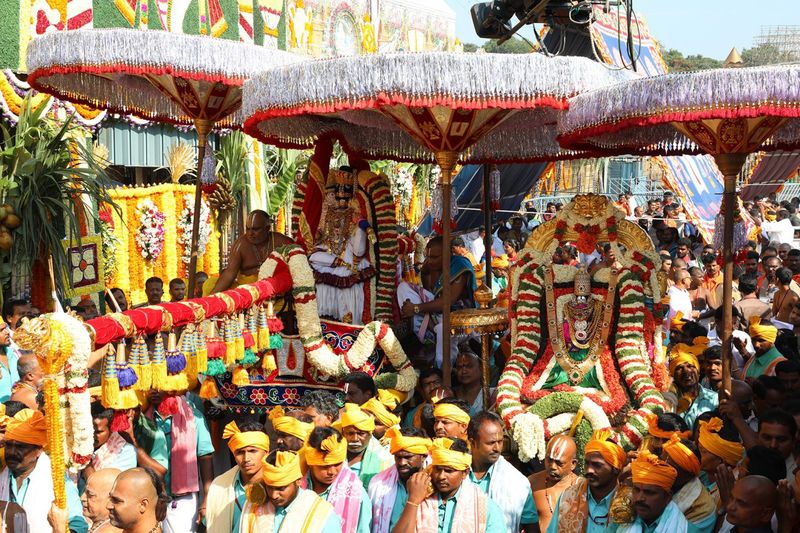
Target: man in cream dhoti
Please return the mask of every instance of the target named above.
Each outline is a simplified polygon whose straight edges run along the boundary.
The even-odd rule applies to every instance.
[[[52,530],[47,518],[51,505],[55,498],[50,459],[43,449],[47,441],[47,428],[44,416],[41,412],[28,409],[23,409],[7,422],[5,437],[5,453],[6,467],[0,473],[0,500],[12,502],[20,505],[26,512],[29,530],[33,532],[48,532]],[[83,516],[81,504],[76,485],[67,477],[65,483],[69,529],[77,533],[84,533],[89,529]]]
[[[428,450],[431,445],[431,440],[424,437],[424,433],[416,428],[392,428],[387,433],[386,437],[390,442],[390,449],[395,461],[395,465],[381,472],[372,478],[369,484],[368,493],[373,505],[372,533],[390,533],[397,523],[408,499],[406,484],[412,475],[422,470],[424,463],[428,456]]]
[[[431,473],[422,470],[411,476],[407,484],[408,498],[393,533],[431,532],[452,533],[496,533],[508,531],[501,509],[476,485],[467,479],[472,460],[467,443],[460,439],[438,438],[433,441],[430,451],[431,455]],[[431,484],[435,490],[432,494],[428,494]]]
[[[715,504],[713,499],[698,477],[701,471],[701,464],[699,454],[693,442],[680,438],[677,434],[673,434],[663,446],[662,459],[676,470],[677,476],[672,489],[674,502],[687,519],[691,523],[702,533],[711,533],[714,529],[717,517]]]
[[[611,430],[596,430],[584,448],[585,460],[585,474],[573,485],[564,490],[559,498],[547,529],[547,533],[604,533],[609,523],[610,505],[617,488],[619,475],[626,462],[626,454],[620,446],[611,440]]]
[[[262,501],[248,501],[243,512],[243,519],[238,530],[241,533],[338,533],[342,531],[341,522],[330,504],[319,497],[312,491],[301,488],[302,473],[299,458],[294,452],[275,451],[262,460],[262,480],[259,485],[263,485],[263,492],[254,490],[251,497]]]
[[[243,509],[246,502],[246,487],[261,481],[262,459],[269,453],[270,447],[269,437],[262,431],[259,422],[249,422],[242,425],[241,430],[234,420],[226,426],[223,432],[223,438],[228,439],[228,445],[236,463],[234,467],[213,479],[207,499],[206,521],[208,533],[226,533],[238,531]]]
[[[369,482],[373,476],[394,464],[392,456],[387,450],[383,448],[378,440],[374,438],[375,423],[374,419],[357,405],[347,403],[338,421],[334,422],[332,428],[339,431],[347,442],[347,456],[349,469],[353,471],[363,483],[365,489],[369,486]]]
[[[361,481],[347,464],[348,442],[333,428],[316,428],[310,435],[306,445],[301,451],[301,456],[308,467],[307,486],[322,498],[331,504],[342,522],[341,533],[369,533],[372,516],[371,502]]]
[[[673,467],[662,461],[656,456],[645,450],[640,452],[631,465],[634,490],[632,500],[636,516],[633,522],[629,524],[613,524],[608,530],[620,533],[642,533],[646,531],[654,533],[693,533],[698,531],[693,525],[688,522],[678,507],[672,500],[672,487],[678,474]]]

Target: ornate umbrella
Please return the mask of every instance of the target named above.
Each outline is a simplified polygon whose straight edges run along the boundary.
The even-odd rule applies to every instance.
[[[265,142],[289,147],[309,147],[325,135],[337,137],[349,153],[369,159],[388,159],[422,162],[436,161],[441,166],[442,220],[449,221],[452,171],[457,161],[503,161],[544,159],[555,156],[573,157],[575,153],[562,151],[553,141],[555,110],[564,110],[568,96],[621,79],[625,74],[612,72],[592,61],[581,58],[549,58],[539,54],[517,55],[421,53],[417,54],[393,54],[343,58],[309,63],[300,68],[290,66],[255,77],[245,85],[243,113],[246,117],[245,131]],[[442,277],[443,317],[443,346],[449,347],[450,327],[450,254],[445,252]],[[449,357],[443,357],[444,380],[449,384],[451,362]],[[446,252],[450,239],[450,225],[446,221],[442,226]],[[479,141],[493,135],[495,144],[481,147]],[[496,143],[503,143],[509,148],[495,159],[493,152],[504,147]],[[502,129],[505,123],[513,124],[514,128]]]
[[[786,65],[740,69],[720,69],[639,79],[576,96],[570,102],[570,110],[562,117],[560,141],[565,147],[609,154],[629,153],[655,155],[706,153],[713,156],[724,177],[723,209],[725,221],[723,235],[724,280],[723,289],[723,388],[730,393],[730,375],[732,319],[733,231],[736,200],[736,180],[748,154],[758,150],[793,149],[800,145],[800,65]]]
[[[52,94],[61,99],[171,123],[194,124],[198,137],[198,169],[202,168],[208,134],[215,125],[230,126],[235,122],[233,115],[241,106],[241,86],[250,76],[269,67],[299,61],[299,57],[280,51],[202,36],[191,36],[160,31],[113,29],[53,32],[32,41],[28,49],[29,83],[38,90]],[[194,294],[201,204],[201,181],[198,175],[196,188],[189,274],[189,294]]]

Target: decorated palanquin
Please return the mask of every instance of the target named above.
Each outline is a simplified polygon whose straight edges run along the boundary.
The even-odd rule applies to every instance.
[[[651,240],[638,225],[624,219],[624,214],[603,196],[579,195],[552,220],[541,225],[531,234],[512,273],[510,308],[512,352],[499,383],[497,400],[500,413],[511,430],[522,460],[543,459],[547,440],[552,436],[573,429],[580,451],[595,429],[613,428],[618,442],[627,449],[635,448],[647,433],[646,414],[662,412],[666,407],[662,394],[666,383],[661,337],[662,310],[657,272],[660,262]],[[552,257],[556,247],[569,242],[574,243],[583,254],[592,254],[599,243],[608,242],[617,261],[613,268],[601,267],[590,272],[584,267],[553,264]]]
[[[292,215],[293,239],[309,253],[318,295],[320,317],[357,325],[366,324],[373,320],[391,321],[393,317],[394,295],[397,281],[398,237],[394,202],[387,178],[364,169],[365,165],[354,163],[352,167],[329,169],[332,141],[324,140],[318,144],[304,181],[299,184],[295,194]]]

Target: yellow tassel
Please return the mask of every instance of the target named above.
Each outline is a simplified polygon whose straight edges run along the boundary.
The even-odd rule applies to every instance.
[[[244,351],[245,349],[244,344],[244,340],[242,336],[238,336],[235,341],[235,347],[236,353],[235,360],[241,360],[244,356]]]
[[[267,350],[262,357],[262,368],[267,372],[271,372],[277,369],[275,358],[271,350]]]
[[[270,341],[270,333],[268,328],[259,328],[257,332],[257,351],[262,352],[269,349]]]
[[[226,348],[225,360],[225,365],[229,366],[235,363],[236,357],[236,342],[233,340],[225,342]]]
[[[211,377],[206,377],[202,384],[199,392],[199,396],[204,399],[213,399],[219,397],[219,392],[215,382],[215,379]]]
[[[104,407],[109,408],[114,405],[119,399],[120,391],[117,377],[115,375],[112,377],[107,377],[103,376],[102,383],[101,399]]]
[[[134,388],[130,388],[125,390],[121,391],[119,396],[113,407],[114,409],[119,410],[133,409],[139,406],[139,399]]]
[[[173,375],[168,375],[165,382],[164,386],[162,390],[169,392],[183,392],[189,389],[189,383],[186,375],[183,371],[178,373]]]
[[[140,365],[140,370],[138,374],[138,380],[136,386],[133,386],[135,390],[145,391],[149,391],[151,389],[152,379],[152,370],[149,360],[147,364]]]
[[[237,366],[232,375],[232,383],[237,386],[244,386],[250,384],[249,374],[245,368],[241,366]]]
[[[157,390],[165,390],[166,382],[168,375],[167,370],[166,361],[162,361],[157,363],[151,363],[151,388]]]
[[[196,362],[196,372],[197,374],[205,372],[207,369],[208,358],[207,357],[207,350],[204,346],[197,349]]]

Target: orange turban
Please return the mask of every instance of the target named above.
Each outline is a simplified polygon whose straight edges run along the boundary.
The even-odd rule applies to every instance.
[[[361,406],[361,409],[373,415],[378,422],[384,426],[391,427],[400,423],[400,418],[392,412],[397,406],[397,398],[387,391],[379,388],[377,397],[371,398]]]
[[[672,461],[684,470],[691,473],[696,476],[700,474],[701,465],[699,460],[695,453],[683,444],[680,437],[677,434],[673,433],[668,442],[663,445],[663,449],[669,456]]]
[[[432,444],[431,440],[427,438],[403,436],[397,427],[393,427],[388,430],[386,435],[390,440],[390,451],[393,455],[401,451],[406,451],[413,454],[422,455],[427,455]]]
[[[454,441],[449,438],[437,438],[432,441],[430,450],[432,466],[440,466],[450,468],[461,471],[467,470],[471,465],[472,456],[468,453],[454,451],[450,449]]]
[[[676,435],[680,438],[688,438],[692,435],[690,431],[681,432],[661,430],[657,425],[658,417],[655,413],[648,413],[646,417],[648,425],[649,434],[654,437],[664,439],[670,439],[672,435]]]
[[[352,426],[360,431],[373,432],[375,428],[374,419],[366,413],[356,404],[350,403],[346,403],[344,409],[344,413],[341,414],[340,419],[333,423],[332,427],[341,433],[343,428]]]
[[[313,447],[306,445],[301,450],[302,457],[306,464],[313,466],[324,466],[337,465],[345,461],[347,450],[347,441],[338,434],[333,434],[322,441],[321,446],[321,451]]]
[[[29,409],[23,409],[16,414],[12,419],[7,422],[5,440],[19,442],[44,447],[47,443],[47,427],[44,415],[40,411],[36,411]]]
[[[274,429],[278,432],[293,436],[304,442],[305,442],[314,428],[314,423],[306,423],[286,414],[281,406],[277,406],[270,411],[269,418],[272,423]]]
[[[755,316],[750,319],[749,330],[749,334],[753,340],[760,339],[772,343],[774,343],[777,337],[778,331],[776,327],[771,324],[767,323],[762,324],[761,317]]]
[[[741,443],[726,440],[719,436],[718,432],[723,428],[723,423],[721,419],[715,417],[708,421],[701,420],[699,423],[699,432],[698,441],[700,445],[711,453],[722,459],[725,463],[731,466],[735,466],[741,459],[744,453],[744,447]]]
[[[493,258],[490,265],[494,268],[509,268],[510,264],[507,254],[501,254],[501,255]]]
[[[670,321],[670,330],[676,330],[682,332],[685,325],[688,321],[684,317],[683,313],[679,311]]]
[[[594,430],[591,438],[584,448],[584,455],[595,452],[600,453],[604,460],[613,467],[617,469],[621,469],[625,463],[626,459],[626,455],[622,447],[610,440],[612,433],[610,429]]]
[[[464,412],[462,409],[451,403],[444,403],[438,402],[434,408],[434,418],[439,419],[439,418],[451,420],[457,423],[468,425],[470,421],[469,413]]]
[[[661,460],[649,451],[645,450],[640,452],[635,460],[631,463],[632,476],[634,484],[652,485],[660,487],[667,491],[671,491],[677,475],[676,469]]]
[[[233,453],[242,448],[250,446],[261,449],[267,452],[270,452],[270,443],[268,435],[262,431],[241,431],[235,421],[233,421],[226,425],[223,431],[222,438],[228,440],[228,448]]]
[[[265,457],[262,463],[262,477],[265,485],[272,487],[285,487],[302,478],[300,463],[298,456],[293,452],[278,451],[275,455],[275,465],[268,464]]]

